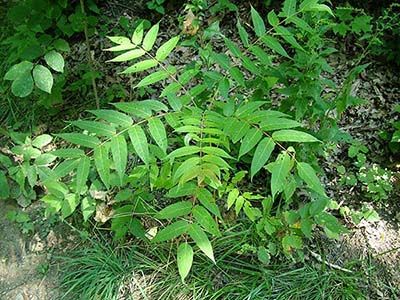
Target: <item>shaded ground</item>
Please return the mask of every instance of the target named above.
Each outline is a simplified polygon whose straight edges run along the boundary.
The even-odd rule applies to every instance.
[[[15,206],[0,201],[0,300],[55,300],[59,299],[59,293],[57,289],[57,272],[56,265],[52,265],[52,253],[59,245],[59,239],[54,231],[50,231],[37,233],[33,236],[21,233],[21,230],[18,224],[9,221],[6,217],[8,211],[15,210]],[[34,215],[38,205],[33,205],[29,209],[30,215]],[[35,216],[41,218],[40,214]]]

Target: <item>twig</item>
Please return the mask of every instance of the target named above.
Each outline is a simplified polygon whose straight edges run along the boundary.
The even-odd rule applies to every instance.
[[[310,254],[319,262],[324,264],[334,269],[335,269],[348,273],[352,273],[354,272],[350,270],[339,266],[335,264],[333,264],[325,260],[318,254],[309,249]]]
[[[91,54],[89,37],[88,36],[87,22],[85,18],[84,27],[84,32],[87,49],[87,55],[90,68],[93,73],[94,70],[94,63]],[[93,90],[95,98],[96,104],[96,108],[99,109],[100,105],[97,90],[96,82],[94,77],[92,73],[91,79]],[[84,0],[80,0],[80,4],[82,13],[85,17],[86,19],[86,16],[84,4]]]

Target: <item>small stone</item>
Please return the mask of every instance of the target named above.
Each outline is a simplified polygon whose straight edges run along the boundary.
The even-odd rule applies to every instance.
[[[25,300],[25,296],[21,293],[20,293],[16,296],[15,300]]]

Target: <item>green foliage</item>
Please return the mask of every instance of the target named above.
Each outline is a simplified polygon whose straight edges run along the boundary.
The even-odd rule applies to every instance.
[[[165,0],[150,0],[146,2],[146,5],[148,9],[153,10],[161,14],[165,14],[164,2],[165,4],[166,0]]]
[[[346,170],[345,166],[338,166],[337,170],[341,177],[340,182],[341,184],[354,187],[358,185],[361,185],[361,190],[365,196],[377,202],[386,201],[390,196],[393,190],[393,186],[394,176],[393,172],[375,163],[370,162],[367,158],[368,148],[360,143],[355,142],[348,148],[348,158],[355,159],[354,166],[349,167],[350,170]],[[355,166],[355,172],[351,171]]]
[[[187,277],[193,263],[204,256],[214,263],[218,261],[213,246],[214,241],[223,237],[225,224],[245,223],[256,238],[255,247],[261,262],[267,263],[272,256],[302,257],[304,238],[311,238],[313,229],[320,226],[330,238],[336,238],[346,229],[327,211],[330,202],[319,179],[320,171],[316,162],[318,153],[329,135],[313,131],[315,123],[321,123],[321,131],[335,133],[335,119],[328,117],[328,112],[337,108],[337,103],[322,93],[326,86],[332,86],[331,82],[323,77],[324,72],[333,72],[326,59],[335,49],[329,47],[324,36],[327,30],[324,24],[331,13],[329,7],[314,0],[306,0],[297,5],[296,1],[286,0],[280,13],[271,12],[268,16],[270,27],[253,7],[250,12],[254,34],[249,34],[239,20],[237,26],[243,46],[218,33],[216,37],[224,43],[228,51],[222,52],[213,49],[213,38],[199,50],[199,60],[177,68],[171,64],[170,55],[182,38],[176,36],[155,47],[160,24],[155,24],[147,31],[141,22],[129,37],[119,36],[107,37],[115,45],[105,50],[117,53],[110,62],[125,63],[122,74],[146,73],[132,87],[147,100],[113,103],[113,109],[90,110],[94,118],[71,122],[70,132],[61,133],[56,136],[72,146],[44,154],[27,139],[19,152],[26,161],[35,160],[40,185],[47,193],[41,200],[47,204],[47,215],[58,213],[65,219],[80,209],[85,221],[93,217],[102,224],[109,220],[117,241],[129,234],[154,245],[172,240],[178,242],[178,268],[182,281]],[[269,101],[271,93],[279,93],[283,99],[278,104]],[[157,225],[150,229],[144,224],[147,217],[158,220]],[[156,86],[160,94],[152,99],[147,98],[155,92],[150,86]],[[249,190],[249,179],[258,188]],[[50,67],[59,66],[51,60]]]
[[[20,226],[22,233],[26,234],[31,233],[34,231],[34,227],[31,219],[27,213],[21,211],[17,211],[13,210],[8,212],[6,216],[9,221],[17,223]]]
[[[48,168],[55,160],[56,156],[49,154],[46,148],[52,141],[52,136],[45,134],[39,136],[32,140],[29,136],[13,133],[10,134],[15,146],[11,148],[9,152],[0,153],[0,184],[1,190],[0,195],[0,199],[16,199],[19,205],[25,207],[31,204],[31,202],[37,198],[37,194],[35,190],[36,186],[40,185],[40,181],[45,179],[47,175],[45,172]],[[9,156],[14,157],[18,164],[13,163]]]
[[[63,93],[66,88],[66,83],[69,73],[64,73],[65,65],[64,58],[70,50],[68,39],[74,34],[83,32],[86,26],[88,36],[94,33],[94,27],[97,23],[97,18],[93,16],[87,16],[83,13],[79,2],[70,1],[28,0],[8,2],[7,14],[3,21],[6,29],[1,44],[4,48],[2,55],[2,63],[0,69],[0,78],[6,80],[0,84],[0,88],[5,96],[1,101],[2,109],[2,117],[10,110],[16,120],[14,109],[18,111],[22,103],[22,109],[33,103],[34,108],[42,106],[50,107],[58,103],[62,103]],[[94,0],[85,0],[86,9],[94,14],[99,12]],[[15,100],[11,95],[29,99]]]
[[[306,264],[286,264],[282,263],[265,267],[256,261],[256,252],[252,244],[246,244],[250,237],[243,228],[239,228],[239,232],[230,229],[226,237],[215,241],[217,267],[204,258],[200,257],[194,261],[191,272],[193,276],[187,276],[184,283],[181,278],[188,272],[188,266],[192,265],[192,253],[190,243],[182,242],[178,247],[178,270],[170,261],[170,247],[143,247],[139,245],[131,245],[131,247],[104,247],[88,244],[83,248],[74,249],[61,258],[62,264],[61,273],[65,296],[61,299],[75,299],[82,296],[89,300],[99,299],[116,299],[132,297],[136,299],[160,299],[171,300],[181,298],[204,300],[231,299],[291,299],[295,300],[306,299],[365,299],[362,289],[368,282],[360,272],[346,273],[338,270]]]
[[[335,14],[337,19],[332,26],[332,29],[335,34],[344,37],[350,34],[355,37],[354,42],[360,47],[364,48],[364,51],[384,58],[389,61],[394,61],[398,66],[400,62],[398,54],[400,37],[400,5],[397,3],[392,3],[390,6],[385,8],[380,16],[375,18],[369,15],[364,11],[360,9],[356,9],[350,6],[344,7],[337,7],[335,10]]]

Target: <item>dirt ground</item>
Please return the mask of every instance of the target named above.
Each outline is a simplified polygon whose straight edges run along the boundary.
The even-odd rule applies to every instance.
[[[51,250],[55,243],[53,230],[47,236],[47,240],[40,239],[38,234],[33,236],[22,234],[18,224],[9,221],[6,217],[7,212],[16,208],[15,206],[0,201],[0,300],[55,300],[59,299],[59,293],[57,287],[57,271],[55,267],[51,265]]]

